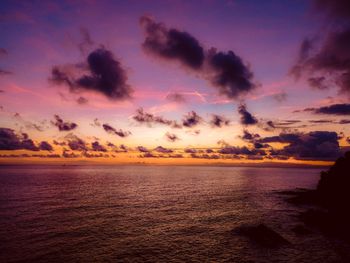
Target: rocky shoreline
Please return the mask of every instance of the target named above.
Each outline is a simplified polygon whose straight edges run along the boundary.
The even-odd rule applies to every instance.
[[[333,166],[330,167],[328,171],[321,172],[321,176],[316,189],[297,189],[294,191],[289,191],[279,192],[279,194],[283,195],[288,202],[297,205],[306,205],[311,206],[305,211],[300,213],[299,217],[302,222],[307,226],[319,229],[323,233],[330,236],[338,237],[350,242],[350,152],[346,152],[344,157],[337,159]]]

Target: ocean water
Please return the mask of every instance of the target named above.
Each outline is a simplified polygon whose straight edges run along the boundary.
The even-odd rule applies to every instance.
[[[19,167],[3,166],[0,170],[0,262],[342,262],[346,256],[347,247],[339,241],[326,238],[315,230],[312,234],[305,236],[298,236],[291,229],[299,223],[297,215],[303,208],[293,206],[285,202],[275,191],[294,189],[298,187],[307,188],[314,188],[318,181],[320,169],[290,168],[211,167],[201,166],[27,166]],[[232,230],[241,224],[264,223],[275,230],[293,244],[274,249],[263,248],[246,238],[235,234]]]

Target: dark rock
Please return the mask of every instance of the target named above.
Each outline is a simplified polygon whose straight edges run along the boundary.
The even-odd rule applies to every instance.
[[[295,234],[300,235],[307,235],[312,233],[312,231],[311,230],[307,228],[302,225],[297,225],[293,227],[292,230]]]
[[[321,177],[318,183],[317,190],[318,195],[321,202],[324,207],[328,208],[330,212],[342,215],[350,219],[349,207],[350,193],[350,152],[346,152],[344,157],[339,158],[331,168],[327,171],[321,173]]]
[[[306,224],[312,227],[315,227],[325,234],[340,237],[346,240],[350,241],[350,175],[350,152],[346,152],[344,157],[339,158],[329,169],[330,170],[321,172],[321,176],[316,190],[300,190],[280,192],[278,193],[288,197],[287,201],[297,205],[313,205],[316,209],[310,209],[300,214],[300,219]]]
[[[248,226],[242,226],[235,229],[233,230],[237,233],[241,235],[245,236],[249,238],[253,241],[257,243],[262,246],[270,248],[274,248],[290,244],[290,242],[284,238],[279,234],[270,228],[263,224],[258,224],[260,225]]]

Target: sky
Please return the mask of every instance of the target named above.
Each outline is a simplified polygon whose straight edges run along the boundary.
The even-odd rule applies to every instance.
[[[0,1],[0,163],[107,163],[111,164],[136,163],[183,164],[292,163],[329,164],[350,148],[350,7],[346,0],[285,0],[257,1],[249,0],[213,1],[101,1],[88,0],[84,1]]]

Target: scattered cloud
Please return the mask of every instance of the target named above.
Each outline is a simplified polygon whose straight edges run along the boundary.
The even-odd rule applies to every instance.
[[[217,88],[218,93],[230,99],[236,99],[246,94],[256,88],[257,84],[253,82],[253,74],[248,66],[244,64],[241,58],[231,50],[227,52],[218,51],[215,47],[205,50],[198,40],[193,36],[186,32],[171,28],[167,28],[164,24],[155,22],[154,19],[148,16],[142,16],[140,19],[140,24],[145,33],[145,40],[142,45],[145,51],[157,57],[167,60],[177,61],[193,71],[198,75],[207,80],[213,87]]]
[[[188,112],[184,117],[182,121],[183,126],[186,127],[191,128],[196,126],[202,122],[202,118],[194,111],[190,111],[192,112]]]
[[[129,84],[127,84],[127,77],[126,72],[122,67],[120,62],[116,60],[112,52],[102,47],[91,52],[87,58],[87,62],[73,65],[54,66],[51,72],[50,81],[55,84],[62,84],[68,86],[70,91],[73,93],[79,93],[82,91],[92,91],[100,93],[112,100],[121,100],[130,99],[133,91]],[[80,72],[86,72],[79,77],[75,76]]]
[[[180,140],[180,138],[175,134],[174,134],[167,132],[165,135],[166,139],[171,142],[174,142]]]
[[[210,121],[210,125],[213,127],[217,127],[220,128],[226,126],[228,126],[230,123],[230,119],[229,121],[226,117],[214,114],[213,113],[212,118]]]
[[[245,104],[240,104],[238,108],[238,112],[241,116],[240,119],[240,123],[244,125],[254,125],[258,123],[258,120],[249,112],[248,112]]]
[[[131,133],[130,131],[124,131],[121,129],[116,129],[110,125],[105,123],[105,124],[102,125],[103,129],[108,133],[110,134],[114,134],[120,137],[127,137],[132,134]]]
[[[63,119],[58,115],[54,115],[55,121],[50,122],[60,130],[58,131],[70,131],[78,127],[79,126],[75,123],[71,122],[67,122],[63,121]]]

